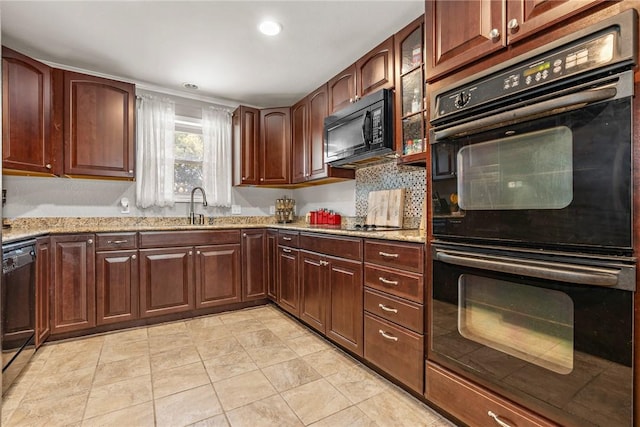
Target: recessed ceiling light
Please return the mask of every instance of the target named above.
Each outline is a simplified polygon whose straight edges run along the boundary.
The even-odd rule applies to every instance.
[[[186,82],[181,85],[186,89],[195,90],[199,89],[198,85],[191,83]]]
[[[282,25],[274,21],[272,21],[266,20],[259,24],[258,29],[264,34],[270,36],[274,36],[280,33],[282,29]]]

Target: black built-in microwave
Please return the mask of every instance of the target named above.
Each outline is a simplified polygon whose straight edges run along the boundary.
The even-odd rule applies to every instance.
[[[394,153],[393,140],[393,92],[385,88],[361,99],[345,108],[326,118],[324,124],[325,162],[333,166],[348,167],[353,167],[377,160]]]

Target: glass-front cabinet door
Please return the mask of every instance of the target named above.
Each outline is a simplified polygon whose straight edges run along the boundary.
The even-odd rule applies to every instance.
[[[424,35],[423,31],[424,23],[423,17],[420,17],[396,34],[396,85],[395,115],[396,119],[395,133],[396,150],[401,162],[407,164],[426,164],[426,156],[425,121],[426,115],[424,97]]]

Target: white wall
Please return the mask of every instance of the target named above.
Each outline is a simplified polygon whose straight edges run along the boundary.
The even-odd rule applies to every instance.
[[[7,192],[7,203],[4,209],[4,218],[33,217],[102,217],[125,216],[187,216],[189,208],[188,203],[176,203],[173,208],[139,209],[135,206],[135,183],[126,181],[89,180],[85,179],[26,177],[4,175],[3,185]],[[322,207],[334,210],[342,215],[351,216],[355,215],[355,181],[338,183],[293,190],[247,187],[233,189],[233,204],[241,205],[241,216],[263,216],[270,215],[269,208],[275,204],[275,199],[285,196],[296,198],[298,215],[303,215],[312,210]],[[230,216],[230,210],[197,205],[196,212],[211,216]],[[120,201],[124,196],[130,200],[130,214],[120,214]]]

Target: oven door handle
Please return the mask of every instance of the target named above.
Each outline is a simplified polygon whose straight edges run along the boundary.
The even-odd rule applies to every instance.
[[[449,252],[437,249],[435,255],[436,260],[455,265],[538,278],[548,280],[605,287],[616,287],[619,282],[619,276],[620,270],[612,268],[593,267],[566,263],[529,260],[491,255],[481,255],[459,251],[453,251]]]
[[[613,98],[617,95],[617,91],[616,87],[607,86],[601,88],[588,90],[575,93],[544,101],[534,104],[482,118],[434,132],[434,137],[435,141],[443,140],[454,136],[469,135],[507,124],[519,123],[533,117],[543,116],[580,108],[588,104]]]

